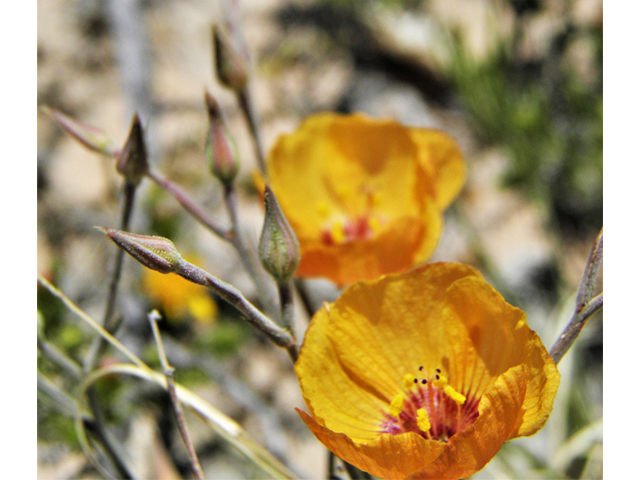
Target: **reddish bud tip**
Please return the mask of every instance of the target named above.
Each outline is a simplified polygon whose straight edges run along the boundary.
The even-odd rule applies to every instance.
[[[207,92],[205,92],[205,103],[208,111],[209,127],[207,134],[205,149],[205,154],[209,168],[212,174],[226,185],[230,185],[236,177],[239,170],[238,154],[236,145],[225,126],[216,100]]]
[[[134,115],[128,137],[121,153],[119,154],[116,166],[117,171],[123,175],[130,183],[137,185],[148,171],[148,160],[142,125],[136,112]]]

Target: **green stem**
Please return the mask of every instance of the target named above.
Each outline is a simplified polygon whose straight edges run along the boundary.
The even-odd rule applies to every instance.
[[[270,279],[260,264],[254,250],[250,249],[247,244],[244,236],[241,231],[239,219],[237,212],[238,201],[235,188],[232,183],[231,185],[225,185],[224,198],[225,203],[231,222],[231,228],[229,239],[236,250],[244,267],[251,277],[255,285],[258,296],[263,307],[267,312],[270,317],[275,317],[278,312],[278,308],[269,291]]]

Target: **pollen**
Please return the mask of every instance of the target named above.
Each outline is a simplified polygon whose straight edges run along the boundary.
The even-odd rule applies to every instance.
[[[410,374],[404,375],[400,383],[402,391],[393,398],[388,408],[381,412],[382,417],[379,432],[396,435],[408,432],[413,432],[428,440],[432,440],[440,442],[448,442],[451,437],[471,426],[479,415],[478,409],[480,397],[474,395],[466,396],[459,392],[449,384],[448,376],[437,368],[432,376],[427,374],[425,367],[419,367],[416,377]]]
[[[448,381],[447,378],[442,375],[438,374],[437,374],[434,379],[433,381],[433,385],[437,388],[443,389],[444,388],[448,385]]]
[[[395,417],[396,417],[402,412],[404,405],[404,397],[402,393],[400,393],[394,397],[390,405],[389,410],[389,414]]]
[[[408,391],[408,389],[409,391],[415,382],[415,378],[413,375],[406,373],[403,379],[403,380],[402,384],[404,389]]]
[[[431,424],[426,410],[422,408],[417,410],[417,422],[418,428],[424,432],[428,432],[431,428]]]

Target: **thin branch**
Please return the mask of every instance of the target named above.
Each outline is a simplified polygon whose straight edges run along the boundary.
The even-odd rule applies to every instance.
[[[150,168],[146,175],[153,181],[172,195],[185,209],[189,213],[200,223],[219,237],[225,240],[230,240],[230,232],[217,224],[202,207],[197,204],[190,196],[174,183],[158,172]]]
[[[114,321],[113,316],[115,311],[118,287],[121,276],[124,259],[124,252],[118,250],[114,263],[109,286],[109,291],[102,323],[103,327],[110,333],[114,333],[117,329],[120,323],[121,317],[118,316]],[[128,230],[130,221],[132,215],[137,185],[127,181],[126,180],[123,187],[124,199],[119,228],[122,230]],[[102,337],[99,336],[94,339],[86,358],[83,367],[84,372],[88,373],[93,370],[97,361],[104,352],[106,344]],[[98,419],[99,424],[102,419]]]
[[[596,312],[603,307],[603,293],[601,293],[589,301],[579,312],[575,313],[569,323],[552,348],[550,353],[557,365],[575,341],[589,318]]]
[[[261,312],[243,296],[241,292],[231,285],[226,283],[202,270],[198,269],[203,273],[206,280],[206,284],[223,299],[236,308],[247,321],[256,328],[265,333],[270,340],[278,346],[286,349],[294,364],[298,357],[299,349],[292,335],[288,332],[284,330]]]
[[[56,405],[59,411],[70,418],[74,418],[78,410],[78,406],[76,401],[56,386],[47,378],[39,372],[37,374],[37,390],[52,400]]]
[[[107,341],[125,356],[129,361],[142,368],[149,368],[137,356],[130,351],[119,341],[88,315],[77,306],[63,293],[43,277],[38,274],[38,283],[47,289],[53,295],[63,302],[67,308],[77,315]]]
[[[159,358],[167,381],[167,387],[176,418],[179,430],[191,461],[193,471],[196,478],[200,480],[204,480],[204,474],[201,466],[194,446],[190,436],[181,403],[176,392],[174,377],[175,370],[168,362],[158,326],[158,321],[162,319],[157,310],[153,310],[148,316],[157,346]]]
[[[237,94],[239,105],[246,119],[253,138],[257,162],[260,169],[263,174],[266,175],[266,165],[261,136],[256,114],[253,105],[248,84],[247,84],[244,89]]]
[[[557,365],[576,340],[586,322],[591,315],[603,307],[603,292],[594,298],[592,297],[596,282],[598,273],[603,263],[603,230],[601,230],[595,241],[588,260],[585,269],[578,291],[574,313],[571,319],[558,339],[549,352]]]
[[[595,241],[591,251],[589,259],[579,287],[576,303],[576,312],[582,309],[587,302],[593,297],[593,293],[596,283],[598,274],[603,262],[603,229],[601,229],[599,234]]]
[[[82,376],[82,368],[78,363],[57,347],[38,335],[37,340],[37,347],[46,358],[75,380],[81,380]]]
[[[285,329],[290,332],[295,341],[296,338],[294,321],[294,286],[292,281],[290,281],[286,284],[282,285],[278,285],[278,289],[280,301],[282,323]]]

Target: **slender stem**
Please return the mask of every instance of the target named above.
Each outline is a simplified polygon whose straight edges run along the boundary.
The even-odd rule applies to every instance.
[[[174,377],[175,370],[168,362],[158,326],[158,322],[161,318],[157,310],[153,310],[148,316],[157,346],[159,357],[167,382],[167,387],[176,418],[179,430],[191,461],[193,471],[196,478],[200,480],[204,480],[204,474],[201,466],[194,446],[189,433],[187,423],[181,403],[176,392]]]
[[[603,231],[602,228],[594,243],[588,260],[585,269],[578,291],[574,313],[571,319],[558,339],[550,350],[550,354],[557,364],[576,340],[589,317],[598,310],[603,307],[603,292],[593,298],[592,297],[596,282],[598,273],[603,263]]]
[[[266,167],[261,136],[249,89],[248,84],[242,91],[238,92],[238,101],[241,109],[247,121],[251,133],[254,140],[254,144],[257,162],[262,173],[266,175]]]
[[[61,412],[72,419],[75,416],[78,409],[76,401],[56,386],[47,378],[39,372],[37,374],[37,390],[45,395],[53,401]]]
[[[291,334],[279,326],[255,307],[252,303],[247,300],[237,288],[217,278],[196,266],[182,259],[180,268],[176,273],[192,282],[209,287],[224,300],[237,309],[242,316],[253,326],[262,332],[274,343],[278,346],[286,349],[294,362],[298,359],[298,347],[294,339]]]
[[[280,301],[282,323],[285,329],[289,331],[294,339],[296,337],[295,333],[294,316],[293,282],[289,281],[286,285],[278,285],[278,289]]]
[[[118,287],[121,276],[123,263],[124,263],[125,252],[119,249],[116,255],[109,285],[109,291],[102,323],[103,327],[110,333],[115,332],[119,325],[121,317],[113,317],[115,311]],[[122,230],[129,230],[129,225],[133,209],[137,185],[126,181],[123,187],[124,200],[119,228]],[[92,371],[97,361],[104,352],[106,345],[105,341],[101,336],[97,336],[94,340],[89,350],[83,366],[83,370],[86,374]],[[98,423],[102,420],[96,416]],[[90,397],[94,394],[90,392]]]
[[[64,415],[70,418],[74,419],[79,417],[85,429],[91,433],[104,447],[108,453],[109,459],[118,471],[121,478],[126,478],[131,479],[133,476],[126,465],[121,461],[122,453],[110,449],[115,443],[111,438],[103,436],[104,430],[96,428],[96,424],[94,419],[88,416],[80,414],[78,405],[75,400],[62,391],[38,371],[37,382],[37,390],[44,395],[53,401],[58,410]],[[102,471],[105,467],[101,464],[96,466]],[[110,475],[110,471],[103,472]],[[94,461],[98,462],[97,457]],[[108,459],[105,456],[103,460]]]
[[[229,231],[219,226],[202,207],[197,204],[190,196],[174,183],[155,170],[149,169],[147,176],[157,184],[174,196],[174,197],[185,209],[190,214],[205,227],[224,240],[230,240],[230,235]]]
[[[593,293],[596,283],[597,277],[603,262],[603,229],[601,229],[599,234],[595,241],[590,254],[589,260],[586,267],[580,284],[576,301],[576,312],[582,309],[587,302],[593,297]]]
[[[144,368],[149,368],[136,355],[132,353],[119,341],[88,315],[78,307],[63,293],[42,276],[38,275],[37,278],[38,283],[47,289],[52,294],[64,303],[66,307],[78,316],[99,334],[104,337],[107,341],[119,351],[130,361],[139,367]]]
[[[100,400],[95,389],[91,388],[88,392],[88,404],[94,418],[94,429],[98,432],[98,436],[112,459],[120,475],[131,477],[130,473],[123,459],[119,457],[119,450],[108,435],[100,404]],[[116,256],[109,285],[109,291],[102,322],[103,328],[110,333],[115,332],[119,326],[121,317],[114,318],[118,288],[125,256],[123,251],[119,250]],[[123,187],[124,202],[122,208],[119,228],[128,231],[133,209],[137,184],[125,180]],[[98,360],[102,355],[107,345],[102,336],[97,336],[93,341],[83,365],[83,371],[86,375],[93,370]]]
[[[57,347],[38,335],[37,342],[38,348],[46,358],[59,367],[71,377],[75,380],[82,380],[82,367],[74,360],[67,355]]]
[[[225,203],[231,222],[230,241],[238,253],[241,261],[246,270],[253,280],[256,287],[257,293],[264,308],[271,317],[277,316],[278,309],[268,289],[270,283],[270,279],[259,263],[255,250],[249,248],[241,231],[239,219],[237,212],[237,197],[234,185],[225,185],[224,197]]]
[[[580,311],[575,313],[565,329],[551,349],[550,354],[557,365],[577,338],[590,316],[603,307],[603,292],[589,301]]]

